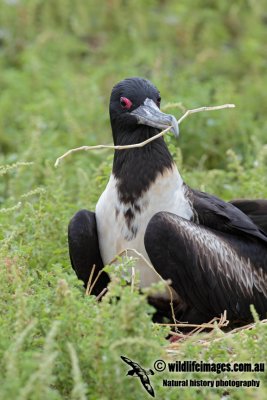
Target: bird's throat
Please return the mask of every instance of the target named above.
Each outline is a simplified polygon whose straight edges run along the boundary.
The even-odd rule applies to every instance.
[[[140,148],[125,150],[116,150],[114,155],[113,168],[113,173],[118,183],[118,190],[122,203],[134,203],[155,181],[158,175],[173,167],[173,160],[171,155],[163,138],[160,138]],[[131,138],[128,138],[127,144],[139,143],[158,133],[158,131],[152,128],[144,127],[141,131],[141,129],[133,134]]]

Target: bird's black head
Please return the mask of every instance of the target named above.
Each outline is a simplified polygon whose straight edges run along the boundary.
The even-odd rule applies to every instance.
[[[161,130],[171,126],[174,133],[178,136],[178,125],[174,116],[165,114],[160,111],[160,94],[158,90],[152,83],[145,79],[136,77],[126,79],[115,85],[111,93],[110,106],[110,115],[113,137],[115,145],[126,145],[139,143],[155,135]],[[113,173],[118,182],[118,190],[120,194],[120,200],[125,203],[134,203],[141,195],[145,191],[150,187],[151,183],[155,181],[156,177],[166,169],[171,169],[173,165],[173,161],[170,153],[162,136],[143,147],[125,150],[115,150],[113,164]]]
[[[172,130],[178,137],[178,125],[174,116],[166,114],[160,111],[160,106],[161,98],[158,89],[149,81],[143,78],[135,77],[125,79],[114,86],[111,94],[110,103],[110,117],[114,142],[117,145],[137,143],[154,135],[160,130],[172,126]]]

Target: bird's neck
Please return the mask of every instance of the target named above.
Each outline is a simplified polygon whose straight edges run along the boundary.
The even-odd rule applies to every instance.
[[[159,174],[163,174],[165,170],[173,168],[173,160],[171,155],[163,138],[161,137],[140,148],[125,150],[116,150],[114,155],[113,168],[113,174],[118,182],[117,186],[121,199],[125,203],[133,203],[141,196],[143,192],[147,191],[151,185],[156,179]],[[122,140],[118,140],[116,144],[122,145],[139,143],[157,134],[159,130],[145,126],[144,126],[129,134],[125,134],[121,135]]]

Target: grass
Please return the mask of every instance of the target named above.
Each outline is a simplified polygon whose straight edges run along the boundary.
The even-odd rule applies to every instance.
[[[266,114],[267,110],[266,39],[267,28],[264,2],[251,1],[219,2],[192,0],[178,2],[170,0],[124,2],[119,0],[103,2],[88,0],[71,2],[67,0],[52,1],[30,0],[21,1],[1,0],[0,5],[0,258],[0,399],[87,399],[98,400],[145,398],[146,394],[138,381],[126,376],[127,367],[120,359],[120,355],[127,356],[151,369],[156,359],[167,359],[165,335],[167,329],[151,324],[151,309],[144,298],[123,285],[116,271],[108,294],[99,305],[93,298],[84,295],[84,291],[71,269],[68,257],[66,231],[69,218],[80,208],[93,209],[108,179],[112,162],[112,153],[108,150],[77,154],[65,160],[58,170],[54,168],[55,159],[70,148],[111,142],[108,112],[109,93],[116,82],[127,76],[146,76],[160,88],[164,105],[175,102],[186,108],[235,102],[237,109],[194,115],[183,122],[179,143],[168,137],[168,144],[188,185],[216,194],[226,200],[240,197],[267,198],[267,175]],[[266,361],[267,325],[256,322],[255,328],[224,337],[205,346],[195,337],[178,345],[174,358],[178,360],[250,361],[255,362]],[[162,388],[163,374],[155,374],[151,379],[158,399],[220,399],[225,390],[201,388],[181,389]],[[261,379],[260,389],[229,389],[231,399],[262,399],[267,397],[267,372],[256,374],[230,374],[233,379]],[[186,378],[217,379],[217,374],[189,373]],[[168,110],[179,117],[182,113],[179,107]],[[169,379],[182,379],[183,374],[169,374]],[[214,330],[214,338],[224,335],[218,330]]]

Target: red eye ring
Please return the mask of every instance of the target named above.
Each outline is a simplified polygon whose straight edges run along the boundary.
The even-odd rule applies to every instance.
[[[128,110],[132,107],[132,103],[129,99],[125,97],[121,97],[120,100],[120,104],[123,109],[127,109]]]

